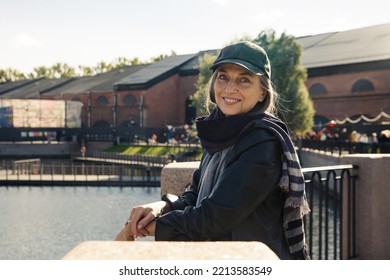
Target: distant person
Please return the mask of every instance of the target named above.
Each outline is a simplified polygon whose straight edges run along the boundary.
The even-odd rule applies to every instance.
[[[390,130],[384,130],[386,131],[381,131],[380,137],[379,137],[378,141],[379,145],[380,153],[390,153]]]
[[[86,148],[83,144],[80,150],[82,157],[85,158],[86,154]]]
[[[190,189],[180,196],[164,195],[161,201],[134,207],[124,227],[114,240],[134,240],[135,237],[154,236],[156,241],[259,241],[265,243],[282,259],[308,259],[304,234],[303,215],[309,211],[305,196],[304,180],[295,150],[284,123],[275,116],[275,103],[277,95],[272,86],[270,62],[263,48],[250,42],[241,42],[224,47],[219,56],[210,68],[213,72],[208,93],[209,101],[216,105],[209,115],[196,120],[197,131],[203,148],[203,155],[199,168],[195,171]]]
[[[176,162],[176,156],[174,154],[170,154],[169,159],[170,162],[172,163]]]

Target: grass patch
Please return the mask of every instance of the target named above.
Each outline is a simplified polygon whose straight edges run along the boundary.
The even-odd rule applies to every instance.
[[[192,148],[190,150],[186,147],[165,146],[161,146],[127,145],[116,145],[105,150],[105,152],[121,153],[134,155],[138,154],[139,155],[162,156],[168,156],[172,154],[176,155],[180,153],[186,157],[192,157],[200,159],[201,155],[200,149],[196,149]]]

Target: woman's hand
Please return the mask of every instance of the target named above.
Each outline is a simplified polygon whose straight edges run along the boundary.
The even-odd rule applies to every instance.
[[[135,239],[131,231],[130,225],[128,224],[126,224],[116,236],[114,240],[115,241],[134,241]]]
[[[137,206],[132,209],[128,222],[129,223],[132,234],[135,238],[139,236],[143,237],[150,235],[154,235],[155,223],[148,227],[148,225],[161,215],[163,213],[167,211],[168,205],[165,201],[159,201],[153,203]]]

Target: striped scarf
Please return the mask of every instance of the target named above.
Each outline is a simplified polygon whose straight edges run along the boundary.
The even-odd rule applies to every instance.
[[[208,117],[202,117],[197,119],[198,135],[201,141],[202,146],[211,154],[220,151],[233,144],[250,130],[258,128],[266,129],[275,135],[281,144],[283,155],[282,174],[279,183],[280,188],[287,194],[283,214],[283,224],[285,237],[289,246],[290,253],[293,259],[309,259],[306,248],[306,244],[304,230],[303,216],[310,211],[306,198],[304,177],[301,168],[298,157],[291,139],[288,133],[286,125],[279,119],[269,114],[265,113],[250,112],[249,114],[226,117],[221,116],[221,112],[216,107]]]
[[[281,144],[283,151],[283,159],[282,174],[279,185],[282,190],[288,194],[284,205],[283,220],[284,233],[288,243],[291,256],[295,259],[309,259],[306,248],[305,236],[304,231],[303,216],[310,211],[306,198],[304,176],[302,172],[298,157],[296,153],[295,148],[287,132],[282,127],[277,124],[277,119],[269,115],[264,114],[263,118],[256,119],[249,123],[244,130],[248,129],[251,127],[257,127],[269,130],[277,137]]]

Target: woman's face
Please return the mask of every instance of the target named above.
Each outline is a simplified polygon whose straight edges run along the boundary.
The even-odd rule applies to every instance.
[[[264,100],[265,94],[260,85],[260,77],[235,64],[222,64],[217,69],[216,78],[213,87],[214,87],[215,99],[217,105],[226,116],[230,116],[249,112],[257,103]]]

